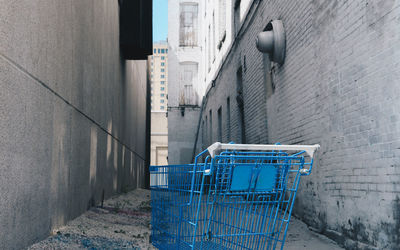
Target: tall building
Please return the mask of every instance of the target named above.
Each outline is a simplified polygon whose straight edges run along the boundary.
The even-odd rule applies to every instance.
[[[204,83],[203,111],[201,115],[201,126],[192,131],[182,130],[179,124],[186,124],[185,117],[169,115],[169,123],[178,126],[169,126],[169,134],[175,133],[176,141],[183,140],[187,146],[194,145],[195,136],[183,138],[178,136],[183,132],[184,136],[200,134],[203,149],[215,141],[253,143],[313,144],[317,143],[322,146],[316,156],[312,174],[302,179],[294,207],[296,215],[312,227],[350,249],[398,249],[400,244],[400,111],[400,72],[398,66],[400,62],[400,6],[398,1],[320,1],[204,0],[204,9],[199,6],[197,15],[187,14],[186,8],[170,1],[172,8],[170,23],[175,36],[170,42],[178,59],[176,65],[194,57],[191,51],[196,47],[182,47],[177,39],[186,30],[192,31],[192,21],[185,22],[187,17],[198,16],[198,29],[204,35],[192,36],[201,42],[200,82]],[[256,36],[264,31],[284,33],[287,37],[284,44],[286,57],[282,62],[270,54],[261,53],[256,46]],[[178,100],[173,104],[170,96],[170,106],[179,106]],[[174,79],[180,80],[178,72]],[[196,122],[199,118],[189,117]],[[281,22],[282,26],[274,26]]]
[[[150,72],[151,90],[151,111],[161,111],[166,112],[168,104],[168,46],[166,42],[162,42],[153,44],[153,55],[148,57],[149,63]]]
[[[200,28],[201,15],[203,14],[203,5],[205,1],[201,0],[193,0],[181,2],[174,0],[169,0],[168,3],[168,51],[169,61],[168,122],[169,126],[168,133],[168,158],[170,164],[186,163],[190,163],[192,159],[194,143],[196,136],[195,132],[198,125],[201,101],[204,91],[204,86],[200,74],[203,70],[202,57],[202,32]]]
[[[51,0],[35,1],[26,0],[17,2],[7,1],[1,3],[0,12],[0,141],[0,249],[22,249],[49,236],[53,230],[60,227],[102,201],[120,192],[148,185],[149,179],[147,168],[149,157],[150,122],[148,73],[146,59],[152,51],[152,1],[145,0],[133,1],[56,1]]]
[[[167,112],[163,111],[152,111],[151,114],[151,154],[151,158],[150,165],[168,165],[168,121],[166,116]]]
[[[153,55],[148,57],[148,66],[150,70],[151,92],[151,165],[164,165],[168,164],[168,125],[167,116],[168,94],[168,46],[166,42],[161,42],[153,44]]]

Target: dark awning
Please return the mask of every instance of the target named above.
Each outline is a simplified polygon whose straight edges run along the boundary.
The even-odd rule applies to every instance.
[[[152,0],[119,0],[120,10],[120,47],[123,58],[129,60],[136,60],[147,59],[147,56],[152,54]]]

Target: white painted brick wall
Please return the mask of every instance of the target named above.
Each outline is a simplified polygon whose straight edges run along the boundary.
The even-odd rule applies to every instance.
[[[207,103],[203,118],[213,110],[213,138],[217,138],[217,109],[222,106],[222,139],[227,142],[227,126],[231,127],[231,140],[238,141],[240,137],[238,111],[236,100],[236,72],[246,56],[246,68],[243,73],[244,102],[247,143],[321,144],[312,175],[303,178],[295,205],[297,214],[310,225],[333,237],[348,248],[362,248],[397,249],[400,245],[400,63],[400,1],[389,0],[317,1],[265,1],[260,1],[253,18],[246,18],[249,24],[233,47],[215,82],[215,86],[209,91]],[[267,98],[265,94],[263,56],[255,48],[255,37],[265,26],[269,20],[278,18],[284,22],[287,38],[287,56],[284,65],[276,67],[273,80],[276,87],[274,94]],[[231,104],[231,125],[226,124],[226,99],[229,95]],[[203,142],[204,147],[212,142]]]

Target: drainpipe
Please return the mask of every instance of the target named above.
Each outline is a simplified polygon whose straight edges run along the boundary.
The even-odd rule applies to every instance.
[[[191,163],[194,163],[194,161],[196,154],[196,149],[199,133],[202,117],[203,110],[205,105],[207,96],[203,97],[200,113],[198,121],[197,129],[196,134],[195,140],[193,148],[192,156],[192,160]]]

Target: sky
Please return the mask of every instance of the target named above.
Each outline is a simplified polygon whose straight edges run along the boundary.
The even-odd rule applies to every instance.
[[[153,42],[161,41],[165,41],[167,37],[168,27],[168,0],[153,0]]]

